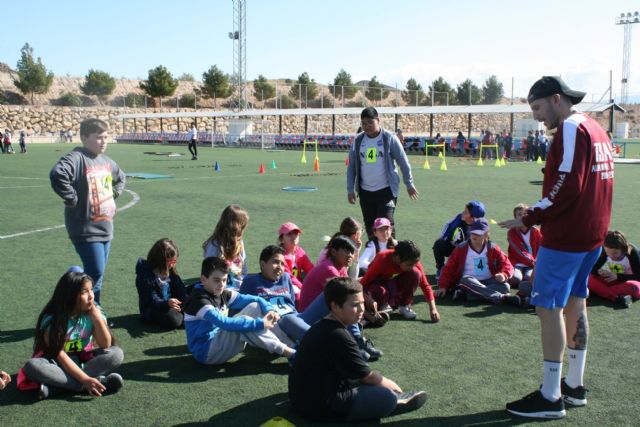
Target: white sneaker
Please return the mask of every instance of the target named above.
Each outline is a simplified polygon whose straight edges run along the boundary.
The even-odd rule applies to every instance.
[[[410,306],[399,306],[399,312],[405,319],[412,320],[416,318],[417,314],[412,310]]]

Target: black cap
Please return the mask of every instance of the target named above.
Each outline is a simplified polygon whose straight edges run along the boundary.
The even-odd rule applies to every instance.
[[[569,88],[560,76],[543,76],[540,80],[536,81],[530,89],[527,99],[528,103],[530,103],[538,99],[543,98],[557,94],[562,94],[569,98],[573,105],[580,103],[586,94],[585,92],[576,91]]]

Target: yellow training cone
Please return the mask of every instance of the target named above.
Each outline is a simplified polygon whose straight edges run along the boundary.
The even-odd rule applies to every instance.
[[[542,160],[540,156],[539,155],[536,161],[537,164],[543,164]]]
[[[483,166],[484,164],[482,159],[481,157],[478,159],[477,166]]]
[[[428,159],[425,159],[424,166],[423,164],[423,169],[430,170],[430,165]]]
[[[296,426],[284,418],[279,416],[277,416],[260,425],[260,427],[294,427]]]
[[[506,166],[506,162],[504,157],[502,157],[501,160],[501,166]]]
[[[440,170],[443,171],[447,171],[447,167],[446,162],[443,158],[442,164],[441,162]]]
[[[301,158],[301,163],[306,164],[307,162],[305,155],[303,154]]]
[[[441,151],[438,151],[438,158],[442,158],[443,156]]]
[[[496,167],[498,168],[502,166],[502,164],[499,158],[496,158],[495,164],[495,168]]]

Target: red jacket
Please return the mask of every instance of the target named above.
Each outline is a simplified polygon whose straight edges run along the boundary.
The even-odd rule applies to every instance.
[[[462,277],[468,251],[470,246],[470,242],[466,242],[456,247],[448,259],[441,273],[438,283],[438,289],[451,289],[457,285]],[[499,273],[503,274],[509,279],[513,273],[513,267],[509,260],[499,246],[490,241],[487,244],[487,256],[489,264],[489,270],[493,276]]]
[[[542,235],[540,231],[537,227],[529,227],[530,233],[529,237],[531,249],[531,253],[526,246],[522,234],[518,228],[510,228],[507,234],[508,248],[508,258],[512,265],[521,264],[531,268],[535,267],[537,253],[542,240]]]
[[[390,249],[379,252],[369,266],[366,273],[360,280],[364,290],[376,279],[388,280],[402,272],[397,264],[393,261],[394,249]],[[419,261],[416,265],[421,274],[419,286],[423,293],[427,302],[434,300],[433,292],[424,272],[423,267]]]
[[[614,177],[614,163],[611,151],[611,143],[607,135],[597,122],[582,113],[574,113],[559,125],[553,141],[549,148],[545,169],[542,193],[542,199],[533,206],[523,218],[523,223],[528,226],[542,224],[541,230],[543,235],[542,246],[555,250],[569,252],[585,252],[590,251],[602,245],[608,229],[611,213]]]

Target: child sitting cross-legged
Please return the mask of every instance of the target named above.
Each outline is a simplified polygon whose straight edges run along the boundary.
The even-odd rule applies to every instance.
[[[496,304],[506,303],[519,306],[521,301],[519,296],[510,294],[510,288],[507,281],[512,274],[513,268],[507,257],[496,244],[490,241],[488,220],[481,218],[469,226],[470,238],[468,242],[460,245],[453,251],[444,268],[438,281],[438,288],[435,292],[436,296],[441,297],[446,295],[447,291],[454,290],[454,300],[467,298],[471,300],[483,299]]]
[[[427,397],[424,391],[405,393],[395,382],[372,370],[363,358],[356,342],[346,328],[350,325],[361,321],[364,310],[364,298],[361,285],[356,281],[348,277],[336,277],[328,281],[323,292],[326,305],[329,310],[329,314],[311,327],[300,343],[297,354],[288,378],[288,389],[291,402],[294,411],[307,419],[329,421],[351,421],[375,419],[419,409],[425,402]]]
[[[359,264],[360,274],[364,274],[375,257],[380,252],[395,247],[397,241],[392,237],[393,230],[390,220],[384,217],[375,219],[373,226],[373,237],[367,244],[365,248],[361,253],[359,259]]]
[[[629,308],[633,301],[640,298],[640,259],[637,249],[629,243],[622,232],[615,230],[609,230],[605,238],[603,248],[599,258],[592,269],[588,282],[588,290],[593,294],[617,303],[624,308]]]
[[[440,315],[436,307],[434,296],[426,277],[420,261],[420,250],[411,240],[398,241],[395,248],[379,252],[369,266],[366,273],[360,280],[363,287],[375,302],[378,310],[383,311],[390,307],[397,307],[404,318],[412,320],[417,317],[416,313],[410,308],[413,303],[413,294],[419,285],[428,305],[431,320],[435,322],[440,321]]]
[[[302,231],[297,225],[291,222],[288,222],[281,225],[278,231],[279,237],[279,244],[284,250],[284,269],[289,275],[294,286],[294,290],[296,294],[296,304],[299,300],[302,287],[302,282],[306,274],[310,272],[314,265],[310,260],[306,253],[299,244],[299,237]]]
[[[280,317],[275,307],[260,297],[239,294],[236,290],[226,289],[229,267],[225,261],[217,257],[206,257],[202,263],[200,283],[196,284],[184,306],[186,335],[189,350],[197,361],[204,364],[222,364],[244,350],[247,343],[251,345],[291,359],[295,354],[295,350],[291,348],[293,344],[276,324]],[[229,309],[240,310],[233,318],[228,316]]]

